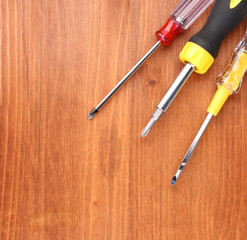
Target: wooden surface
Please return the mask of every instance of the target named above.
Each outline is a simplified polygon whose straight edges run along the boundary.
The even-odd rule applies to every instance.
[[[138,240],[179,240],[183,239],[196,240],[245,240],[247,236],[247,107],[247,85],[245,81],[239,94],[230,98],[217,118],[212,121],[190,162],[175,187],[171,186],[170,181],[206,115],[206,109],[216,89],[216,78],[226,65],[233,49],[245,33],[246,20],[230,34],[222,45],[221,53],[211,69],[204,75],[194,74],[166,113],[144,140],[139,136],[159,101],[183,66],[177,56],[190,36],[199,30],[207,19],[209,10],[187,31],[176,39],[169,48],[161,47],[125,85],[92,121],[87,120],[87,115],[92,109],[156,41],[154,32],[162,26],[171,10],[178,4],[179,0],[131,0],[121,1],[99,0],[53,0],[0,0],[0,7],[0,103],[0,239],[31,240],[67,239],[82,240]]]

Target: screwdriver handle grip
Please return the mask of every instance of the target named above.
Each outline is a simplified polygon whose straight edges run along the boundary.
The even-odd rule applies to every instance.
[[[214,0],[182,0],[179,4],[172,12],[170,15],[170,17],[166,23],[160,30],[155,33],[157,37],[163,45],[168,46],[171,42],[178,34],[184,30],[188,29],[194,22],[208,7]]]
[[[229,33],[243,20],[247,13],[247,0],[216,0],[208,19],[206,23],[202,29],[198,33],[191,37],[189,41],[199,45],[200,46],[213,56],[214,60],[218,56],[219,50],[222,42]]]
[[[217,77],[217,90],[209,106],[207,111],[211,113],[215,116],[217,116],[217,115],[230,95],[235,94],[239,91],[241,86],[242,80],[247,70],[247,30],[243,38],[234,50],[230,61],[224,72]]]
[[[188,41],[179,56],[180,60],[184,63],[189,63],[194,66],[196,72],[200,74],[204,74],[211,66],[218,55],[219,50],[222,42],[227,35],[229,33],[243,20],[247,13],[247,0],[216,0],[208,19],[206,23],[203,28]]]
[[[217,79],[217,86],[219,87],[223,87],[231,91],[232,94],[237,94],[240,90],[243,78],[247,70],[247,30],[245,34],[245,35],[234,50],[230,61],[228,65],[225,69],[224,72],[219,75]]]

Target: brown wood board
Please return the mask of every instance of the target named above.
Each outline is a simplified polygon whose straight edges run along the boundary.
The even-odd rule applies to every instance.
[[[204,240],[245,240],[247,236],[247,181],[246,177],[247,167],[247,86],[245,77],[240,93],[230,98],[218,116],[211,123],[184,172],[174,188],[170,181],[205,117],[207,107],[216,90],[216,77],[223,71],[229,60],[233,49],[243,36],[247,21],[242,22],[225,40],[218,58],[208,72],[203,75],[193,74],[166,113],[156,124],[145,139],[141,139],[141,131],[149,120],[154,109],[183,66],[178,56],[187,40],[203,26],[209,14],[209,8],[190,29],[177,37],[169,48],[163,46],[153,55],[92,120],[87,119],[88,114],[108,92],[153,45],[156,41],[154,34],[164,23],[180,0],[145,0],[139,1],[81,0],[63,1],[0,0],[0,7],[0,147],[0,239],[31,240],[67,239],[118,240],[122,239],[161,240],[199,239]]]

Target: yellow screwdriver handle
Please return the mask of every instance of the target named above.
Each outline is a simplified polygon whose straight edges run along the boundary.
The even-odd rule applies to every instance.
[[[212,100],[209,106],[207,111],[211,113],[215,116],[217,116],[217,115],[226,101],[230,95],[235,94],[239,91],[241,86],[242,80],[247,70],[247,30],[244,38],[243,38],[235,49],[231,58],[230,62],[223,73],[218,76],[217,80],[217,84],[218,88],[213,99]]]

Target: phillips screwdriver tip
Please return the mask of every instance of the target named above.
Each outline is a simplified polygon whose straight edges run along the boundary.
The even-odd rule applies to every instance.
[[[152,117],[146,126],[142,131],[141,137],[142,135],[143,139],[148,134],[150,130],[157,120]]]
[[[142,131],[141,135],[143,139],[145,137],[146,137],[150,130],[151,129],[147,129],[146,126]]]
[[[157,107],[156,107],[155,111],[154,111],[150,120],[146,126],[143,130],[141,136],[143,137],[147,136],[147,135],[155,123],[160,117],[164,112],[163,110]]]
[[[88,119],[92,119],[96,114],[98,111],[98,110],[94,108],[89,114],[88,117]]]

